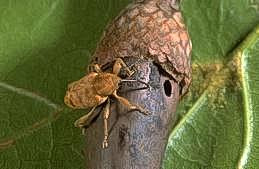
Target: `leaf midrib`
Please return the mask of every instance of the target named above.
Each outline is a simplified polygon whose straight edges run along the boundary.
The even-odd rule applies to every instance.
[[[35,93],[30,91],[23,88],[17,87],[13,85],[0,81],[0,87],[13,92],[17,94],[31,98],[37,101],[41,102],[54,109],[54,110],[58,110],[61,106],[46,98]]]
[[[251,144],[253,136],[253,130],[254,132],[253,123],[254,119],[253,114],[252,103],[251,99],[252,97],[249,91],[249,79],[250,81],[249,75],[247,71],[248,70],[247,65],[248,60],[249,56],[247,53],[248,49],[253,47],[253,46],[259,37],[259,26],[257,26],[257,27],[246,39],[242,46],[238,49],[242,51],[238,52],[237,51],[237,56],[240,61],[240,69],[239,67],[240,71],[239,73],[242,86],[243,99],[244,111],[244,139],[242,152],[239,159],[237,167],[239,169],[243,169],[247,163],[248,161],[249,155],[251,151]]]
[[[57,119],[60,112],[63,111],[64,108],[61,106],[42,96],[30,91],[23,88],[17,87],[4,82],[0,81],[0,88],[2,88],[23,96],[30,98],[34,100],[42,103],[54,109],[54,111],[50,112],[48,116],[48,117],[42,119],[34,123],[30,126],[21,131],[13,136],[10,136],[6,138],[1,138],[0,143],[0,150],[3,150],[8,148],[15,144],[15,142],[26,135],[28,135],[36,131],[49,124],[51,125],[51,123]]]

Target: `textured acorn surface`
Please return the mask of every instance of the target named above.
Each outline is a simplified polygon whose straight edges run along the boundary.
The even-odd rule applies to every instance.
[[[121,13],[106,29],[105,33],[101,39],[94,54],[92,62],[102,65],[112,61],[117,57],[138,57],[151,59],[159,65],[177,81],[181,86],[183,95],[187,90],[191,81],[191,68],[190,64],[191,42],[189,36],[182,19],[181,13],[171,7],[169,2],[163,1],[156,0],[152,1],[136,2],[131,4],[124,10]]]

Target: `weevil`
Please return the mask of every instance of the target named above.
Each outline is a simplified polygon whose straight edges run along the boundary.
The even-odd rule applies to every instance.
[[[130,70],[128,66],[127,66],[121,58],[117,58],[113,66],[113,73],[103,72],[98,64],[93,64],[93,71],[88,74],[79,80],[72,83],[68,85],[68,89],[64,98],[65,104],[74,109],[85,109],[92,108],[90,112],[75,121],[74,125],[82,129],[84,134],[86,128],[91,124],[91,121],[99,114],[95,110],[99,105],[105,104],[104,108],[102,112],[103,113],[104,131],[103,148],[108,148],[108,119],[110,115],[110,97],[112,96],[117,99],[120,103],[124,104],[129,110],[137,110],[143,114],[148,116],[149,112],[137,104],[133,104],[125,98],[118,95],[117,91],[121,82],[125,82],[126,80],[119,77],[119,74],[122,67],[125,68],[128,76],[130,76],[135,72]]]

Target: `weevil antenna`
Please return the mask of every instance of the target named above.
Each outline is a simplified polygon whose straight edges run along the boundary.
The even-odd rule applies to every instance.
[[[143,81],[139,80],[134,80],[122,79],[121,82],[138,82],[143,84],[147,86],[145,87],[149,89],[150,87],[151,86],[147,83]]]

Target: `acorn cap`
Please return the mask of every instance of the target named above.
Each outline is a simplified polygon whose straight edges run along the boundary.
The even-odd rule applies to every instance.
[[[191,82],[191,50],[192,48],[191,41],[182,19],[181,13],[171,5],[177,0],[143,0],[129,5],[121,12],[108,26],[101,39],[93,56],[92,62],[100,64],[101,66],[113,61],[117,58],[129,57],[140,57],[146,59],[152,60],[170,75],[182,88],[181,95],[183,95],[187,92]]]

